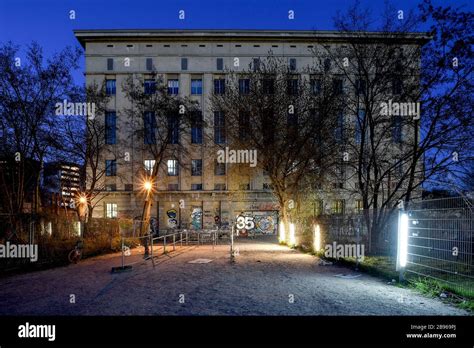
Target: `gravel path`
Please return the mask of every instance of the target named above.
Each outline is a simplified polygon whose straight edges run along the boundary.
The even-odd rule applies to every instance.
[[[318,265],[316,258],[276,244],[275,239],[238,242],[240,254],[233,265],[229,261],[229,247],[225,245],[217,246],[214,250],[209,246],[189,246],[159,257],[154,268],[150,261],[143,262],[135,252],[125,260],[137,261],[131,272],[111,274],[111,267],[120,265],[120,254],[106,255],[85,260],[75,265],[0,279],[0,315],[467,315],[467,312],[435,299],[425,297],[410,290],[387,285],[385,281],[341,267]],[[187,263],[200,258],[211,259],[209,263]],[[340,278],[335,275],[359,275],[355,278]]]

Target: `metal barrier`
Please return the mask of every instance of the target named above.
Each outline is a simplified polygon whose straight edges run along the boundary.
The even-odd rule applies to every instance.
[[[474,211],[472,207],[472,201],[461,198],[426,200],[412,205],[407,212],[409,224],[408,233],[408,243],[406,272],[419,276],[431,278],[445,283],[448,288],[453,288],[474,297]]]
[[[165,255],[170,251],[166,249],[171,247],[174,252],[178,243],[180,247],[196,244],[201,245],[211,243],[213,249],[218,244],[219,234],[225,233],[224,231],[216,230],[172,230],[175,232],[171,233],[167,231],[162,235],[154,236],[151,234],[139,237],[121,237],[122,254],[120,267],[112,267],[112,272],[131,270],[132,266],[138,263],[142,263],[143,259],[129,263],[125,263],[125,256],[126,251],[125,240],[129,239],[142,240],[145,250],[144,260],[151,260],[154,267],[155,265],[155,260],[159,255],[154,253],[155,246],[160,245],[163,247],[163,251],[161,255]],[[148,255],[147,253],[147,249],[149,249]]]

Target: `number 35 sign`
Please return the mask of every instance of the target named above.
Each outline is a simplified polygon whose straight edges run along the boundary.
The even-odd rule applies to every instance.
[[[251,216],[244,216],[240,215],[237,217],[236,224],[236,228],[240,230],[243,229],[250,230],[254,228],[255,227],[254,218]]]

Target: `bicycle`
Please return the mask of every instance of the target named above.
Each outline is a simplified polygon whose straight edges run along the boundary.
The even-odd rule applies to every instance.
[[[74,249],[69,252],[68,257],[69,262],[72,263],[77,264],[82,257],[83,242],[82,241],[78,241],[76,244]]]

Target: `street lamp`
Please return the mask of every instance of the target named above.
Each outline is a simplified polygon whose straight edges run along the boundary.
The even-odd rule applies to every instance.
[[[84,193],[80,193],[78,199],[77,198],[78,203],[77,208],[79,217],[80,229],[80,234],[81,238],[83,237],[84,233],[84,221],[86,220],[88,211],[88,201],[87,197]]]
[[[146,178],[143,182],[143,188],[146,192],[145,204],[143,212],[142,221],[142,235],[146,235],[146,228],[148,227],[149,217],[150,217],[151,201],[150,197],[152,190],[153,186],[153,182],[152,179]],[[149,255],[149,251],[148,240],[149,239],[145,238],[144,247],[145,247],[144,256],[146,259]]]

